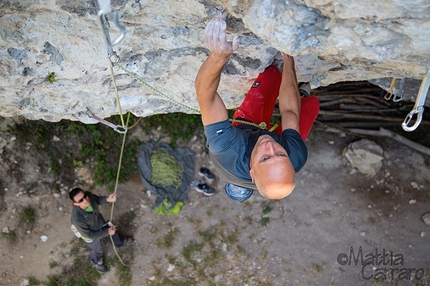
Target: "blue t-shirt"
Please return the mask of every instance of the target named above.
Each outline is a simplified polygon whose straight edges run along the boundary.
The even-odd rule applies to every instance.
[[[255,185],[252,181],[250,174],[250,159],[251,153],[259,137],[266,134],[272,137],[278,143],[284,147],[287,152],[295,171],[298,172],[304,165],[307,159],[308,154],[306,145],[296,130],[291,129],[287,129],[282,132],[282,136],[276,133],[261,129],[248,125],[242,125],[234,127],[226,120],[205,126],[204,128],[211,159],[220,174],[226,181],[239,186],[252,189],[256,189]]]

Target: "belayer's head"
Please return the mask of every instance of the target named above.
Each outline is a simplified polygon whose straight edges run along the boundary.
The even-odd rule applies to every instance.
[[[87,209],[90,204],[90,200],[87,194],[80,188],[73,188],[69,193],[69,198],[73,201],[73,205],[77,206],[83,209]]]
[[[269,135],[261,135],[258,139],[251,154],[250,163],[250,173],[252,180],[256,185],[258,190],[262,196],[271,199],[281,199],[289,195],[293,190],[295,186],[295,170],[289,158],[286,150]]]

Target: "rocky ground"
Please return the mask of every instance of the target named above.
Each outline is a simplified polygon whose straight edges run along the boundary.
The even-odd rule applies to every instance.
[[[109,244],[105,245],[110,272],[96,278],[98,285],[202,285],[430,285],[430,225],[423,221],[423,215],[430,211],[430,158],[389,138],[368,138],[383,148],[382,165],[374,177],[358,172],[344,156],[344,150],[349,144],[363,138],[346,134],[325,132],[322,125],[317,124],[308,139],[309,161],[298,175],[296,188],[290,196],[280,201],[268,201],[256,193],[245,204],[229,200],[223,192],[224,181],[218,178],[211,186],[216,189],[216,194],[209,198],[191,189],[187,202],[178,216],[164,216],[153,213],[151,208],[155,200],[143,187],[138,174],[118,187],[118,200],[115,206],[114,219],[120,220],[133,212],[133,216],[121,231],[136,237],[136,244],[119,248],[119,254],[129,266],[131,278],[125,279],[117,275],[122,267]],[[7,126],[18,119],[1,118],[2,153],[0,157],[1,201],[0,226],[3,231],[1,245],[0,285],[32,285],[36,279],[47,284],[48,278],[61,273],[73,264],[88,263],[84,246],[70,230],[70,217],[72,206],[66,194],[70,188],[78,185],[97,194],[108,195],[108,188],[94,185],[93,170],[86,162],[70,171],[76,173],[76,182],[57,182],[51,170],[40,163],[40,155],[31,144],[7,132]],[[202,133],[186,145],[196,153],[196,179],[198,168],[204,166],[216,173],[205,150]],[[31,228],[19,223],[20,214],[27,205],[35,208],[36,222]],[[133,136],[143,142],[148,139],[139,127],[132,131]],[[62,138],[51,138],[66,149],[71,142]],[[17,233],[17,243],[8,243],[11,231]],[[111,209],[106,205],[103,210],[105,217],[109,217]],[[83,256],[76,256],[77,245]]]

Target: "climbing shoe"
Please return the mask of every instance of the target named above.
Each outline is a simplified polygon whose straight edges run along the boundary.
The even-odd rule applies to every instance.
[[[198,192],[202,193],[207,196],[212,196],[215,192],[215,190],[210,187],[202,180],[195,180],[192,185],[192,187],[196,189]]]
[[[300,95],[302,98],[305,97],[310,96],[310,90],[311,92],[310,83],[308,82],[301,82],[303,83],[299,83],[298,87],[299,89]]]
[[[98,265],[94,265],[96,269],[99,273],[103,273],[102,274],[107,272],[107,269],[105,265],[103,264],[96,264]]]
[[[208,182],[212,182],[215,178],[214,174],[209,171],[209,169],[205,168],[201,168],[199,171],[199,175],[204,177]]]
[[[135,241],[135,239],[131,237],[125,237],[124,244],[126,245],[130,245],[134,243]]]

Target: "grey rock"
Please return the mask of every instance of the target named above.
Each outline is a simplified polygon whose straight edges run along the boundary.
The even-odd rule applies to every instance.
[[[198,113],[198,105],[195,97],[194,82],[198,70],[210,51],[205,47],[203,31],[208,20],[221,14],[228,22],[228,36],[240,35],[240,46],[225,68],[219,91],[228,109],[239,106],[253,79],[269,65],[279,59],[278,50],[295,56],[298,82],[311,82],[312,89],[341,81],[369,80],[385,89],[392,77],[407,78],[405,86],[405,100],[415,100],[416,92],[425,72],[425,67],[430,58],[430,37],[427,37],[430,20],[427,0],[409,0],[407,6],[402,0],[368,2],[364,0],[323,1],[295,0],[229,1],[225,0],[205,1],[194,0],[172,1],[152,1],[145,3],[125,1],[114,1],[112,8],[118,11],[119,20],[127,31],[123,41],[113,48],[119,57],[118,63],[156,89],[149,88],[119,68],[114,68],[122,110],[143,117],[159,113],[181,112]],[[86,107],[102,118],[119,113],[107,60],[107,52],[94,1],[78,2],[61,0],[52,2],[15,0],[0,3],[0,56],[2,60],[0,90],[0,116],[9,117],[20,115],[32,120],[39,119],[56,122],[62,119],[78,120],[87,123],[97,123],[85,114]],[[112,17],[108,15],[112,39],[119,34]],[[58,81],[50,83],[47,76],[54,72]],[[189,107],[185,108],[171,102],[165,95]],[[430,96],[426,104],[430,107]]]
[[[430,212],[423,214],[421,218],[422,220],[425,224],[430,226]]]
[[[362,173],[368,175],[372,177],[378,173],[382,166],[383,154],[383,150],[380,146],[375,143],[371,141],[366,139],[362,139],[362,140],[354,142],[348,145],[345,152],[345,156],[348,160],[353,168],[355,168]]]

